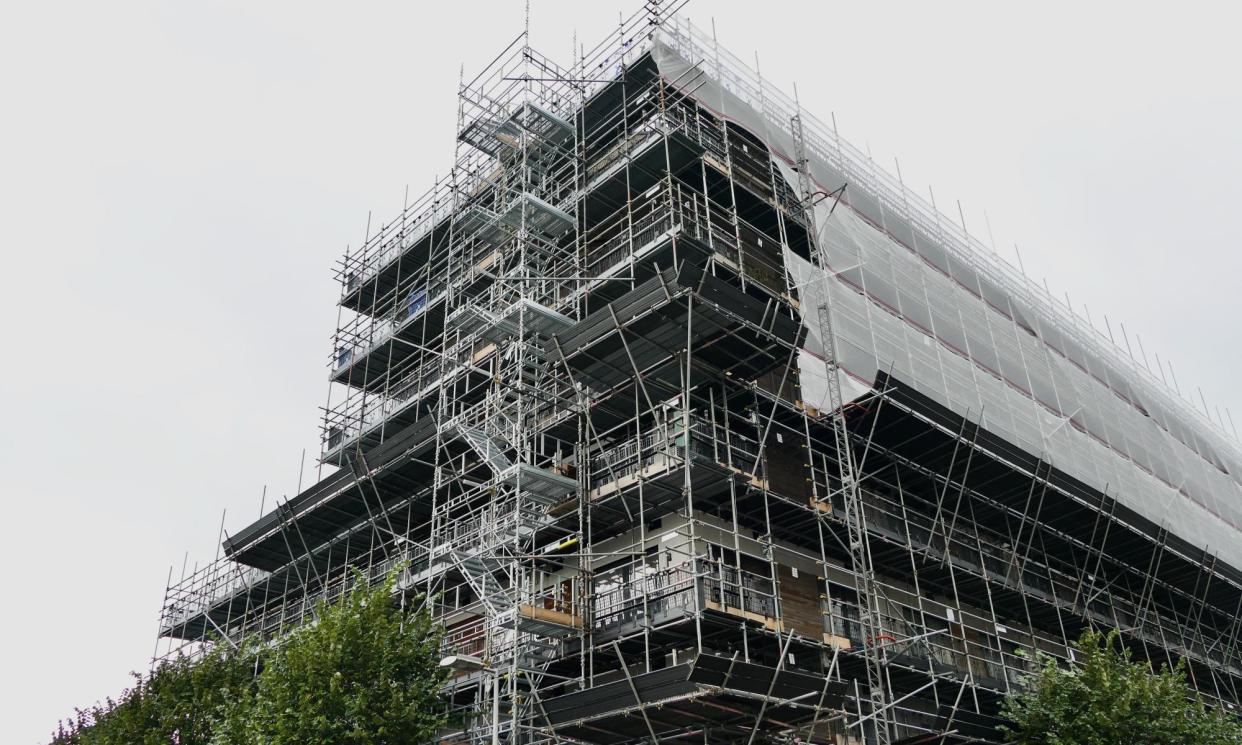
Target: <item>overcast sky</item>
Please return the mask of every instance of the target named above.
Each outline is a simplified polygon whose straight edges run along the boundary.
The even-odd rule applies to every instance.
[[[39,743],[62,715],[125,686],[128,671],[148,665],[169,566],[214,559],[222,513],[231,532],[257,517],[264,484],[272,498],[294,492],[303,447],[312,473],[338,294],[332,263],[362,236],[370,210],[378,222],[396,215],[405,187],[419,194],[451,164],[458,67],[474,73],[522,28],[522,3],[424,3],[118,2],[11,2],[0,15],[0,316],[8,325],[0,380],[0,493],[5,535],[0,540],[0,741]],[[1173,364],[1184,392],[1197,389],[1242,423],[1238,318],[1242,238],[1242,99],[1237,11],[1227,3],[937,2],[699,2],[687,14],[746,60],[757,50],[763,74],[784,87],[797,81],[802,103],[888,167],[898,156],[907,184],[925,193],[929,183],[952,215],[961,199],[969,226],[1008,258],[1019,243],[1027,271],[1134,335]],[[573,36],[593,42],[638,5],[533,0],[533,44],[554,58],[569,59]]]

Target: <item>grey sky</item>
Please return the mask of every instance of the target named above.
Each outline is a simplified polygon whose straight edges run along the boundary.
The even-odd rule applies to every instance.
[[[1,543],[5,585],[0,610],[1,740],[38,743],[59,717],[127,684],[126,671],[147,665],[169,565],[213,559],[222,510],[230,531],[257,517],[263,484],[274,497],[294,491],[302,447],[312,476],[337,292],[330,270],[346,244],[359,242],[370,209],[378,223],[396,214],[406,183],[418,194],[451,164],[458,64],[475,72],[522,28],[522,3],[443,3],[431,11],[415,3],[63,2],[10,4],[0,16],[0,227],[4,256],[0,308],[7,323],[7,361],[0,369],[0,489],[8,534]],[[1041,3],[799,3],[692,2],[687,13],[745,60],[757,49],[764,76],[786,87],[797,80],[802,103],[890,168],[896,153],[908,185],[923,191],[930,182],[942,209],[953,215],[961,198],[970,229],[1009,258],[1019,243],[1027,271],[1128,332],[1174,365],[1183,390],[1242,416],[1238,327],[1242,188],[1242,55],[1235,39],[1240,13],[1231,4]],[[568,58],[574,28],[591,43],[637,6],[534,0],[533,43],[553,57]]]

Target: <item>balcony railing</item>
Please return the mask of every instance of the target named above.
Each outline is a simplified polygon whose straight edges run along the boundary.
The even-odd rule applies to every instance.
[[[585,277],[608,276],[632,261],[639,261],[645,251],[656,246],[664,235],[676,231],[700,241],[733,264],[736,270],[778,293],[785,292],[783,249],[780,241],[735,215],[732,211],[694,191],[676,185],[671,188],[658,187],[601,221],[588,232],[585,239],[586,250]]]
[[[183,624],[239,592],[246,589],[267,578],[271,573],[261,569],[244,567],[231,561],[220,560],[202,567],[169,590],[168,600],[162,612],[161,631],[167,631]]]
[[[447,284],[442,278],[409,291],[400,307],[374,318],[360,317],[352,324],[343,328],[338,334],[339,340],[333,355],[332,372],[333,376],[348,368],[376,348],[387,342],[399,331],[422,317],[428,309],[444,299]]]
[[[326,412],[322,434],[325,459],[330,457],[359,438],[372,434],[396,414],[406,410],[410,406],[435,395],[441,385],[449,386],[466,374],[478,360],[479,353],[469,360],[448,364],[439,358],[414,368],[384,391],[374,392],[352,389],[346,399]]]
[[[407,574],[426,568],[427,548],[410,542],[406,548],[383,547],[359,556],[307,590],[300,581],[291,586],[284,582],[260,603],[248,604],[244,612],[223,620],[219,626],[214,622],[207,624],[209,635],[221,634],[235,640],[246,634],[257,634],[264,638],[282,629],[294,627],[307,619],[320,601],[331,603],[360,582],[369,587],[381,584],[397,567],[404,567]],[[269,580],[279,578],[278,574],[255,568],[245,568],[229,559],[221,559],[201,569],[169,590],[169,599],[162,612],[161,633],[166,634],[199,616],[205,616],[232,598]],[[290,600],[285,593],[296,593],[297,601]]]
[[[614,573],[596,579],[593,598],[593,628],[597,632],[639,622],[644,619],[674,611],[693,612],[696,607],[696,592],[700,585],[691,565],[660,569],[643,566],[623,574]]]
[[[671,470],[687,462],[715,463],[748,473],[753,468],[757,458],[758,446],[753,440],[735,432],[726,437],[722,427],[699,415],[689,416],[689,432],[687,437],[686,425],[681,416],[673,415],[666,421],[658,423],[636,437],[629,437],[591,459],[590,486],[595,493],[604,492],[609,484],[616,484],[641,472],[652,478],[661,465]]]

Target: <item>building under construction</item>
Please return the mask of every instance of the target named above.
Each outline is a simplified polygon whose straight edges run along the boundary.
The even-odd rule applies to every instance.
[[[1206,700],[1232,709],[1242,683],[1242,454],[1215,423],[1044,290],[1022,276],[696,27],[653,2],[573,60],[556,62],[533,49],[525,32],[459,91],[456,161],[451,174],[341,261],[341,317],[329,363],[331,396],[323,418],[323,478],[223,541],[223,558],[171,584],[162,614],[160,655],[246,635],[277,636],[311,619],[316,603],[399,568],[402,599],[425,604],[445,629],[444,653],[456,670],[445,694],[466,724],[442,739],[462,743],[959,743],[996,741],[997,707],[1031,669],[1022,649],[1063,656],[1085,626],[1117,628],[1136,655],[1158,664],[1182,660]]]

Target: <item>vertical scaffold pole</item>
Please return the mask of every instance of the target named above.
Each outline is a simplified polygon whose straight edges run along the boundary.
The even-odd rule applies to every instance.
[[[872,564],[867,536],[865,514],[859,490],[854,453],[843,407],[844,402],[839,377],[838,351],[833,330],[829,290],[824,286],[824,302],[817,307],[826,371],[826,381],[840,481],[839,493],[845,517],[859,603],[860,619],[864,635],[863,654],[866,668],[870,713],[877,745],[890,745],[891,732],[884,674],[883,652],[877,641],[885,635],[879,605],[879,592]],[[795,141],[795,154],[799,185],[799,198],[813,258],[825,283],[831,270],[817,235],[814,204],[818,192],[811,179],[801,118],[799,113],[790,122]]]

